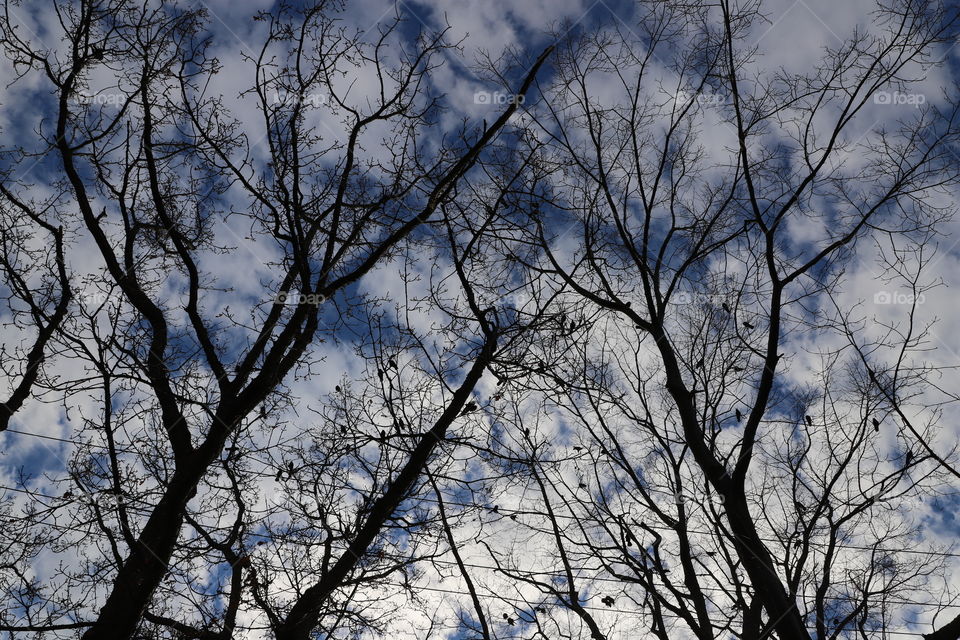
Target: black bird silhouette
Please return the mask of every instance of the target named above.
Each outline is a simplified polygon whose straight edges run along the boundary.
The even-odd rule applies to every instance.
[[[341,393],[342,389],[338,384],[336,387],[335,385],[335,391],[339,393],[340,391]]]
[[[477,405],[474,401],[470,401],[465,404],[461,413],[463,415],[473,412],[477,409]]]
[[[378,379],[382,380],[384,373],[382,369],[378,368],[377,371],[377,373]]]
[[[104,56],[104,52],[102,48],[95,46],[91,46],[91,57],[94,59],[101,60]]]
[[[524,431],[525,436],[529,438],[531,434],[531,432],[529,428],[525,428]]]
[[[880,422],[877,418],[872,418],[872,423],[875,430],[875,431],[879,432]]]
[[[745,321],[742,323],[745,328],[750,329],[754,329],[755,327],[754,325],[749,322]]]
[[[905,465],[909,466],[911,462],[913,457],[913,452],[909,450],[906,452]]]
[[[730,313],[731,313],[731,309],[727,303],[725,302],[722,303],[722,308],[725,312]]]
[[[579,452],[582,451],[583,448],[579,446],[574,446],[573,449],[575,452]]]
[[[700,358],[697,362],[695,366],[698,368],[703,369],[705,365],[705,361],[704,358]]]
[[[284,472],[282,468],[279,468],[275,478],[276,481],[280,481],[282,479],[283,473]]]
[[[538,606],[537,608],[536,606],[536,611],[539,613],[546,613],[546,609]]]
[[[397,370],[398,366],[396,362],[393,358],[389,358],[391,359],[388,359],[388,365],[393,368]]]
[[[811,416],[807,415],[805,415],[805,419],[806,423],[808,426],[812,426],[812,420]]]
[[[385,439],[387,438],[387,434],[385,430],[381,429],[380,432],[381,439]]]
[[[608,595],[609,596],[604,596],[601,600],[602,603],[608,607],[612,607],[615,601],[612,597]]]
[[[743,415],[739,408],[738,407],[735,411],[736,418],[739,423],[742,419]]]

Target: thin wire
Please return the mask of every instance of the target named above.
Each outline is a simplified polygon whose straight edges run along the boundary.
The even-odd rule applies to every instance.
[[[892,554],[902,553],[919,556],[943,558],[960,558],[960,553],[955,552],[920,550],[905,548],[895,549],[838,543],[834,543],[834,548]],[[545,515],[540,513],[518,510],[505,509],[499,509],[502,515],[501,520],[512,515]],[[490,509],[481,505],[444,500],[445,504],[459,507]],[[695,535],[714,536],[716,532],[692,529],[687,529],[686,533]],[[0,489],[8,490],[33,495],[39,492],[0,485]],[[582,519],[575,516],[555,513],[553,517],[580,522]],[[831,545],[827,543],[808,540],[805,543],[812,547],[823,548]],[[673,532],[672,528],[659,524],[647,524],[652,529]],[[412,500],[439,504],[436,499],[423,496]],[[778,539],[760,537],[761,541],[782,544]],[[670,495],[674,494],[662,490],[650,489]],[[264,477],[273,477],[272,474],[255,474]],[[39,494],[44,497],[53,498],[62,497]]]
[[[478,593],[477,596],[491,600],[519,603],[529,606],[530,602],[520,598],[513,598],[496,594]],[[610,607],[596,607],[588,605],[581,605],[584,610],[599,611],[632,615],[637,615],[638,611],[623,610]],[[463,596],[463,592],[450,589],[443,589],[438,587],[416,586],[418,590],[430,591]],[[882,630],[884,634],[914,637],[923,637],[927,634],[915,632]],[[681,616],[661,612],[660,614],[665,618],[676,620],[684,620]],[[387,586],[402,587],[408,586],[401,583],[382,582]],[[815,631],[816,627],[807,627],[808,630]],[[530,622],[521,617],[522,622]]]
[[[921,556],[944,558],[960,558],[960,552],[938,552],[923,550],[878,548],[866,546],[837,543],[832,546],[836,548],[884,553],[904,553]],[[67,439],[8,428],[8,432],[72,444],[76,446],[92,446],[104,449],[110,449],[106,446],[94,443],[81,443]],[[545,515],[540,513],[525,511],[504,509],[504,513],[511,515]],[[480,505],[449,501],[445,501],[446,504],[468,508],[485,508]],[[674,492],[647,486],[649,492],[670,496],[675,496]],[[688,529],[687,534],[714,536],[716,532]],[[572,515],[554,514],[554,517],[579,522],[583,519]],[[0,485],[0,489],[4,489],[33,495],[37,492],[4,486]],[[653,524],[648,526],[653,529],[664,531],[675,531],[666,525]],[[436,499],[423,496],[413,500],[438,504]],[[821,548],[829,545],[826,543],[807,540],[808,545]],[[759,538],[764,542],[782,544],[781,540],[774,538]],[[248,451],[254,453],[265,451],[277,445],[269,445],[262,448]],[[251,475],[257,475],[261,477],[273,477],[272,473],[251,472]],[[117,449],[117,451],[142,453],[140,451],[131,449]],[[59,496],[49,496],[39,494],[54,498]]]
[[[42,522],[38,524],[64,532],[68,531],[80,533],[86,536],[93,534],[103,537],[108,537],[103,530],[87,529],[66,525]],[[886,602],[893,604],[920,606],[943,606],[939,603],[919,601],[902,598],[885,598]],[[632,584],[628,581],[612,577],[594,576],[576,576],[581,579],[588,582],[603,582],[621,585]],[[520,573],[524,573],[530,576],[566,576],[565,572],[559,571],[516,570]],[[474,563],[463,562],[466,567],[494,572],[502,572],[499,567]],[[458,563],[452,560],[444,560],[440,558],[431,558],[428,563],[460,568]],[[830,599],[851,602],[859,602],[861,598],[840,594],[830,596]],[[702,585],[700,590],[728,594],[728,591],[720,587]],[[276,571],[285,571],[289,568],[280,565],[275,565],[260,561],[266,566]],[[32,521],[29,517],[8,516],[5,520]],[[698,574],[698,577],[714,577],[711,573]],[[602,569],[592,569],[597,572]]]

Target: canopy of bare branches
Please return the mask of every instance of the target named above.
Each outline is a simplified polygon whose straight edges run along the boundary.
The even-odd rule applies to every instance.
[[[483,639],[697,640],[960,639],[960,385],[960,318],[948,287],[960,281],[954,213],[960,197],[960,5],[923,0],[718,0],[714,4],[666,0],[396,3],[377,0],[220,1],[100,0],[0,1],[0,637],[13,639]]]

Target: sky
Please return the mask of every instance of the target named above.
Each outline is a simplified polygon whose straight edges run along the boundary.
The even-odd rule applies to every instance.
[[[483,60],[529,62],[552,41],[550,33],[572,34],[598,28],[615,29],[629,37],[639,37],[635,7],[629,1],[577,0],[391,2],[360,0],[346,4],[342,23],[370,39],[397,13],[407,18],[400,38],[449,25],[448,39],[460,43],[460,50],[447,52],[431,80],[447,108],[440,117],[436,138],[426,143],[439,145],[440,133],[451,135],[465,118],[473,126],[497,118],[506,91],[481,70]],[[928,400],[932,404],[957,393],[953,368],[960,364],[960,336],[954,289],[960,285],[960,236],[956,220],[940,224],[936,252],[924,269],[920,282],[936,285],[914,298],[902,279],[887,281],[878,258],[903,247],[881,232],[864,241],[848,265],[837,301],[849,320],[862,322],[864,339],[899,330],[916,301],[915,325],[931,324],[919,362],[946,369]],[[874,3],[866,0],[775,0],[762,3],[763,20],[756,20],[744,42],[758,51],[742,74],[815,73],[823,51],[838,48],[855,30],[869,30]],[[69,410],[58,403],[29,402],[0,439],[0,484],[16,509],[29,502],[24,491],[58,492],[48,478],[63,477],[72,447],[70,440],[80,416],[96,419],[97,401],[73,396]],[[249,93],[252,63],[266,24],[249,19],[255,12],[275,9],[273,0],[208,0],[182,4],[205,7],[210,14],[211,52],[223,66],[206,90],[212,95],[222,95],[231,114],[245,124],[254,162],[265,159],[264,133]],[[263,297],[263,282],[274,282],[279,249],[271,243],[251,236],[249,223],[240,215],[221,222],[216,230],[236,248],[203,260],[203,267],[222,291],[210,293],[204,301],[211,315]],[[917,114],[921,105],[946,106],[945,91],[955,90],[960,46],[944,46],[936,53],[946,63],[918,77],[904,89],[891,89],[869,103],[849,130],[851,150],[842,155],[845,170],[864,168],[865,155],[856,149]],[[10,63],[0,65],[0,129],[6,150],[18,145],[36,149],[40,123],[52,114],[47,89],[30,76],[14,84]],[[317,345],[313,355],[323,364],[320,374],[289,382],[296,397],[328,398],[336,388],[369,373],[369,362],[356,356],[356,344],[348,337]],[[425,296],[431,273],[448,265],[433,255],[414,261],[415,282],[403,279],[396,262],[388,262],[358,284],[354,291],[396,302],[409,293]],[[912,515],[924,524],[922,545],[950,547],[960,532],[955,514],[960,488],[954,484],[938,499],[915,503]],[[785,378],[800,385],[820,367],[822,354],[843,343],[841,337],[814,334],[786,336],[794,356]],[[59,168],[52,157],[43,156],[3,168],[30,186],[32,197],[52,195]],[[734,132],[705,104],[698,140],[707,155],[721,162],[728,156]],[[55,50],[57,28],[50,13],[31,5],[18,8],[18,19],[40,41]],[[790,224],[790,239],[799,252],[830,236],[832,219],[827,215],[819,225],[806,219]],[[919,399],[916,417],[937,420],[940,446],[949,447],[960,439],[960,426],[953,411],[925,412]],[[89,239],[79,236],[70,255],[72,272],[94,276],[102,266]],[[546,551],[541,559],[501,518],[486,525],[504,537],[504,546],[533,563],[552,561]],[[461,598],[459,582],[431,575],[424,584],[424,598],[430,603]],[[343,140],[338,114],[319,107],[311,116],[328,140]],[[623,98],[615,78],[598,73],[590,93],[599,101],[615,102]],[[376,90],[370,75],[361,72],[342,80],[357,103]],[[564,444],[567,431],[561,418],[554,416],[535,418],[545,438]],[[117,80],[107,72],[91,77],[90,95],[108,95]],[[282,488],[268,478],[259,483],[263,505],[282,498]],[[519,508],[526,498],[519,486],[496,498],[505,509]],[[41,577],[63,559],[54,553],[39,556],[31,570]],[[66,378],[83,376],[83,364],[64,359],[56,363],[58,374]],[[675,79],[666,60],[653,59],[653,76],[663,79],[667,89]],[[960,562],[948,555],[948,586],[960,590]],[[408,317],[414,327],[426,331],[438,318],[426,312]],[[297,436],[295,426],[267,437],[266,447]],[[772,147],[788,139],[791,132],[774,129],[762,142]],[[508,65],[507,80],[516,84],[528,68],[523,63]],[[160,292],[172,299],[182,294],[175,279],[161,284]],[[4,345],[17,345],[21,338],[8,325],[0,330]],[[482,380],[477,397],[496,394],[495,380],[488,376]],[[481,548],[467,550],[475,563],[490,563],[490,556]],[[88,292],[83,304],[96,304],[116,294]],[[373,132],[364,147],[376,159],[379,131]],[[895,431],[883,431],[883,447],[898,447]],[[565,236],[557,243],[560,251],[570,251],[576,236]],[[240,209],[246,202],[229,191],[223,199]],[[834,205],[826,198],[810,205],[832,213]],[[519,588],[509,597],[532,597],[533,588]],[[833,313],[828,300],[815,300],[827,316]],[[430,386],[432,402],[442,399],[442,390]],[[410,615],[409,627],[423,623],[423,615]],[[616,637],[632,637],[622,621]],[[929,611],[921,611],[915,624],[925,623]],[[652,97],[663,87],[647,87]]]

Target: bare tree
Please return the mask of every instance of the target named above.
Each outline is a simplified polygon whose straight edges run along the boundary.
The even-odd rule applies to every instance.
[[[0,182],[0,194],[3,198],[0,257],[0,266],[3,272],[5,315],[9,314],[8,322],[31,341],[25,345],[3,345],[1,353],[5,376],[14,383],[5,400],[0,402],[0,431],[7,430],[11,418],[30,396],[36,381],[43,372],[43,364],[48,355],[51,340],[67,315],[71,296],[65,253],[64,226],[57,220],[47,220],[54,207],[56,196],[45,202],[29,202],[17,193],[21,190],[5,176]],[[19,161],[29,161],[30,157],[15,153]]]
[[[564,318],[591,320],[563,326],[540,343],[526,389],[579,427],[564,447],[519,438],[499,444],[502,459],[527,462],[519,494],[538,496],[524,524],[531,536],[553,549],[557,571],[533,562],[516,564],[516,550],[497,545],[488,552],[500,574],[547,597],[533,605],[569,609],[584,626],[564,632],[570,637],[605,638],[624,621],[602,613],[627,600],[656,636],[805,638],[869,634],[898,623],[905,603],[940,608],[939,599],[903,600],[943,574],[944,564],[899,552],[918,532],[898,517],[911,501],[937,492],[947,476],[933,447],[918,444],[936,435],[936,414],[921,428],[901,428],[893,448],[879,441],[881,431],[910,423],[893,398],[919,397],[933,373],[928,366],[907,370],[922,354],[923,336],[892,328],[873,344],[898,355],[903,367],[894,370],[852,350],[870,335],[842,295],[846,267],[872,236],[892,238],[896,246],[928,247],[953,206],[948,190],[956,184],[956,108],[919,108],[894,131],[869,129],[874,93],[909,87],[909,78],[935,66],[938,47],[954,38],[957,15],[932,3],[902,2],[879,4],[873,28],[854,34],[843,46],[825,51],[815,70],[764,75],[747,40],[751,25],[762,17],[758,3],[723,2],[707,8],[678,3],[641,3],[635,32],[620,28],[569,38],[557,54],[557,74],[545,91],[544,109],[529,111],[540,131],[530,136],[548,178],[528,180],[516,190],[542,194],[542,216],[528,242],[543,252],[524,264],[555,284]],[[792,375],[791,364],[802,362],[819,374],[806,378]],[[721,142],[702,143],[707,126]],[[793,239],[802,227],[812,230],[804,241]]]
[[[287,374],[310,369],[324,303],[342,295],[344,305],[355,305],[345,293],[380,262],[393,257],[415,229],[435,218],[455,187],[518,108],[514,103],[475,137],[428,150],[422,140],[424,128],[435,126],[440,102],[427,80],[447,45],[442,34],[420,36],[411,50],[397,46],[398,16],[367,40],[338,23],[336,2],[319,2],[300,9],[285,5],[257,18],[267,24],[262,49],[250,62],[256,76],[250,90],[259,107],[268,154],[257,156],[242,125],[229,117],[222,97],[205,93],[219,63],[210,54],[205,11],[128,2],[88,0],[53,4],[64,45],[54,51],[26,37],[8,3],[1,28],[5,53],[21,76],[39,74],[56,95],[54,129],[44,129],[44,140],[60,160],[70,201],[58,206],[79,208],[83,232],[94,242],[103,264],[103,276],[122,296],[116,306],[106,305],[108,336],[97,321],[64,337],[99,372],[104,415],[86,422],[106,443],[109,464],[78,467],[71,474],[84,496],[106,490],[116,498],[111,506],[92,501],[87,523],[109,539],[108,553],[62,575],[67,585],[49,584],[50,593],[85,581],[106,601],[93,620],[81,605],[66,614],[80,621],[57,624],[68,608],[41,604],[58,599],[31,586],[45,622],[4,626],[9,631],[53,631],[88,626],[84,638],[129,638],[145,621],[188,637],[232,637],[249,565],[241,548],[245,520],[241,495],[248,484],[228,452],[267,409],[284,405]],[[295,606],[291,626],[301,638],[317,623],[316,609],[332,588],[339,586],[401,501],[486,366],[498,332],[487,326],[484,346],[462,385],[360,528],[348,536],[350,554],[332,568],[326,582],[303,595],[307,618]],[[228,226],[241,214],[254,233],[271,240],[277,255],[269,260],[267,281],[246,322],[211,300],[221,290],[203,257],[230,252]],[[151,610],[155,591],[164,582],[169,593],[188,577],[190,561],[230,564],[229,603],[218,621],[220,631],[195,627]],[[343,124],[342,138],[330,141],[313,118],[320,103],[317,96]],[[344,73],[368,73],[380,89],[353,101]],[[232,526],[208,525],[220,517],[215,504],[223,499],[238,506]],[[116,85],[105,89],[92,84],[96,69],[112,71]],[[363,148],[372,136],[382,136],[383,153],[370,155]],[[147,436],[138,443],[123,431],[132,422]],[[520,91],[527,90],[546,53],[532,67]],[[44,301],[34,303],[34,315],[57,328],[43,317]],[[114,409],[118,392],[128,397],[123,409]],[[181,283],[171,297],[163,282]],[[228,195],[243,203],[237,215]],[[116,99],[98,101],[105,90]]]
[[[43,403],[62,406],[69,436],[43,439],[64,464],[23,470],[10,499],[0,504],[0,629],[12,637],[171,638],[469,637],[590,638],[871,638],[905,626],[915,611],[934,618],[933,639],[958,638],[947,549],[925,541],[910,507],[956,488],[958,447],[941,423],[958,396],[941,380],[949,370],[926,360],[932,333],[917,302],[939,285],[926,275],[939,234],[955,206],[957,105],[949,91],[899,112],[876,96],[909,91],[946,64],[939,57],[957,35],[957,10],[920,0],[883,0],[866,22],[808,69],[767,67],[753,39],[768,19],[761,2],[635,2],[632,22],[561,24],[545,51],[512,51],[482,59],[477,77],[509,98],[480,124],[455,112],[436,84],[443,64],[463,64],[446,31],[420,32],[399,13],[366,32],[353,30],[341,2],[283,3],[254,17],[257,47],[241,56],[249,77],[229,96],[206,10],[122,0],[65,0],[52,3],[42,42],[28,28],[30,11],[10,0],[0,21],[0,42],[19,85],[50,91],[52,111],[37,112],[37,140],[9,158],[54,162],[56,179],[36,193],[7,166],[0,185],[5,299],[17,340],[3,366],[11,384],[3,420]],[[866,302],[850,283],[865,268],[887,289],[906,287],[912,301],[898,318]],[[236,273],[250,250],[249,273]]]

